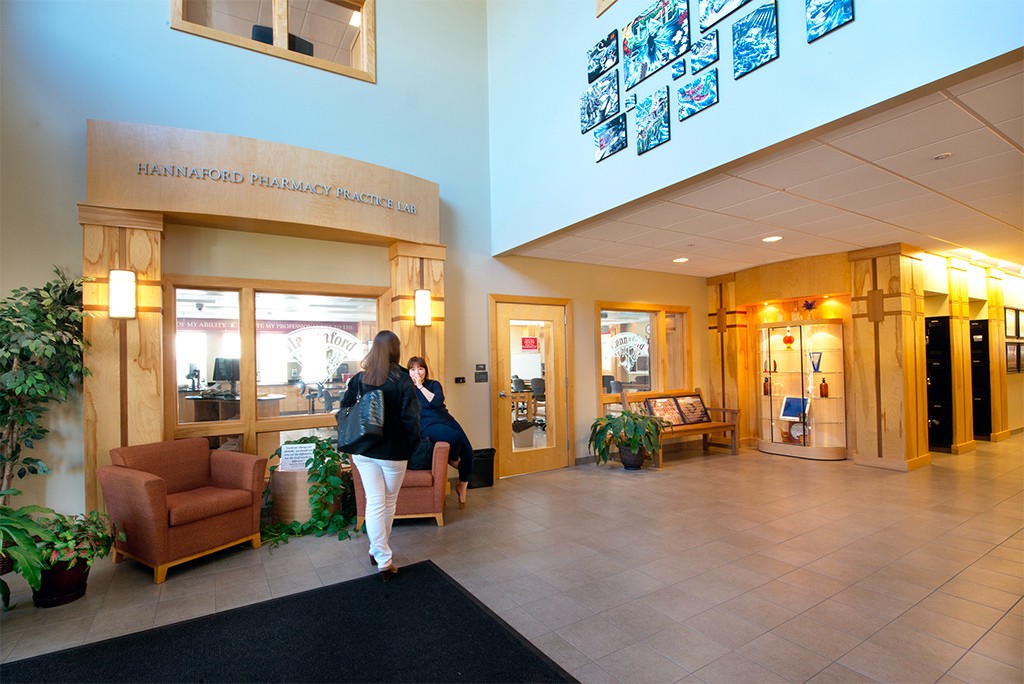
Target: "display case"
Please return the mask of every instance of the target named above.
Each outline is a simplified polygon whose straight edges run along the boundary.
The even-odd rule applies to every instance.
[[[847,456],[846,441],[845,390],[842,320],[837,319],[814,319],[762,324],[758,326],[759,344],[758,364],[762,372],[758,417],[759,425],[758,448],[764,452],[817,460],[844,460]]]

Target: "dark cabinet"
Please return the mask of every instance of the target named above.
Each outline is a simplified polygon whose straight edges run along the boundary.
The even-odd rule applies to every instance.
[[[953,436],[952,381],[952,371],[950,337],[950,320],[948,316],[926,318],[925,325],[926,342],[925,346],[928,408],[927,412],[929,444],[930,449],[951,449]]]
[[[992,425],[989,341],[989,320],[976,320],[970,322],[970,345],[972,384],[972,395],[974,430],[975,436],[986,439],[991,437]]]

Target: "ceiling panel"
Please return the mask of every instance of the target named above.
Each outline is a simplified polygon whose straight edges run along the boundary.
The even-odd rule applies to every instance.
[[[908,102],[814,132],[800,140],[725,167],[721,171],[694,183],[684,182],[628,206],[624,206],[521,246],[512,253],[612,266],[707,277],[806,256],[902,242],[942,255],[982,254],[1019,265],[1005,268],[1024,273],[1024,233],[1021,229],[1024,216],[1024,59],[952,85],[947,83]],[[766,244],[760,238],[780,234],[783,241]],[[689,255],[690,262],[675,265],[670,259]],[[951,155],[938,161],[934,158],[945,151]]]

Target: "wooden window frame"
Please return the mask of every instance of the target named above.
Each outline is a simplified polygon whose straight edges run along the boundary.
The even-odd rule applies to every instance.
[[[266,280],[254,280],[223,277],[165,274],[163,281],[163,345],[164,431],[165,439],[243,435],[243,452],[257,453],[258,435],[262,433],[334,427],[337,418],[331,413],[257,418],[256,395],[256,318],[255,299],[258,292],[373,298],[377,300],[377,329],[387,329],[391,302],[389,287]],[[241,353],[240,388],[250,388],[240,392],[240,419],[195,423],[178,423],[178,411],[175,342],[177,330],[176,292],[178,288],[239,291],[239,329]]]
[[[350,67],[319,58],[298,53],[288,49],[288,0],[274,0],[274,15],[273,28],[274,44],[270,45],[244,37],[185,20],[184,15],[185,0],[172,0],[171,28],[177,30],[319,69],[371,83],[376,83],[375,0],[340,0],[342,4],[361,13],[360,35],[358,39],[363,60],[362,68]]]
[[[598,415],[603,415],[604,407],[618,401],[620,395],[604,393],[601,384],[602,367],[601,354],[601,312],[605,310],[652,313],[656,314],[656,330],[652,331],[652,336],[656,333],[658,341],[658,358],[650,361],[651,367],[649,371],[653,381],[655,374],[655,363],[657,370],[657,385],[652,382],[652,389],[656,386],[663,390],[667,388],[667,344],[666,315],[682,315],[684,328],[681,332],[685,345],[682,360],[682,382],[689,387],[671,389],[691,389],[693,383],[691,306],[684,306],[629,302],[596,301],[595,306],[595,353],[596,379],[598,391]]]

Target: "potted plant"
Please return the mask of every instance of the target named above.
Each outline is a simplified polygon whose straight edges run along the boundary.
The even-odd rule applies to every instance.
[[[273,500],[275,490],[280,495],[284,487],[275,487],[275,478],[279,478],[288,471],[279,471],[279,463],[270,467],[271,478],[264,493],[265,501],[274,511],[274,519],[263,525],[261,531],[262,541],[273,547],[280,543],[286,543],[290,537],[311,534],[316,536],[337,535],[338,539],[346,539],[349,534],[349,527],[355,519],[355,498],[351,473],[345,466],[349,465],[348,455],[337,451],[332,440],[316,436],[308,436],[289,441],[284,444],[315,444],[312,455],[305,463],[306,471],[300,473],[305,476],[308,484],[309,518],[305,520],[281,520],[285,506],[276,506]],[[280,457],[282,449],[278,448],[273,455]]]
[[[51,472],[41,460],[23,455],[23,448],[30,448],[49,433],[42,420],[50,402],[63,402],[87,371],[83,365],[83,353],[87,344],[83,335],[82,280],[69,278],[59,269],[54,268],[56,278],[37,289],[17,288],[0,303],[0,430],[0,454],[2,503],[9,506],[13,477]]]
[[[43,567],[39,589],[33,590],[33,603],[38,607],[51,607],[65,604],[83,597],[86,591],[89,572],[95,560],[107,556],[110,552],[115,540],[125,541],[124,532],[117,532],[108,515],[104,512],[93,510],[87,513],[72,515],[57,513],[41,520],[44,527],[52,533],[54,539],[41,542],[40,547],[43,554]]]
[[[665,422],[659,418],[626,410],[618,415],[607,415],[597,418],[591,425],[588,448],[595,458],[595,463],[607,463],[612,446],[618,447],[619,459],[627,471],[641,468],[644,461],[649,458],[661,448],[661,435]]]
[[[16,509],[5,505],[0,505],[0,560],[0,576],[12,570],[23,576],[31,588],[38,589],[44,562],[43,550],[40,545],[56,540],[53,533],[32,516],[36,514],[53,514],[52,509],[34,505],[23,506]],[[5,580],[0,577],[0,596],[4,612],[10,609],[10,589]],[[21,494],[17,489],[9,493],[14,495]]]

